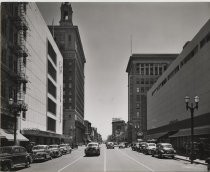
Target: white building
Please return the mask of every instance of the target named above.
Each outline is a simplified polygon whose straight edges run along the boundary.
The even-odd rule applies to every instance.
[[[199,95],[200,99],[198,110],[194,110],[195,141],[199,142],[202,139],[205,143],[209,143],[210,135],[210,108],[209,104],[210,100],[210,56],[209,58],[210,50],[210,19],[208,21],[201,29],[192,40],[183,46],[183,50],[177,58],[173,62],[152,87],[147,94],[148,101],[147,102],[147,132],[148,138],[161,138],[168,137],[174,144],[178,148],[183,148],[185,144],[190,141],[191,129],[191,118],[190,111],[186,111],[186,105],[184,99],[185,95],[191,98],[189,106],[193,102],[195,106],[194,97]],[[177,130],[177,134],[173,132]]]
[[[57,142],[61,139],[63,131],[63,58],[48,28],[36,4],[32,2],[27,4],[26,18],[29,27],[28,36],[26,42],[26,46],[30,55],[27,62],[26,69],[26,74],[28,77],[29,82],[28,82],[26,90],[25,103],[28,104],[28,110],[22,116],[20,122],[20,129],[25,136],[32,141],[43,144],[46,143]]]

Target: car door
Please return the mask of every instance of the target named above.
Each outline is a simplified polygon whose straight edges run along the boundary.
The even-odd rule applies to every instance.
[[[20,147],[20,162],[21,164],[26,163],[26,149],[22,147]]]
[[[12,158],[14,166],[15,166],[20,163],[20,151],[19,147],[14,147],[12,151]]]

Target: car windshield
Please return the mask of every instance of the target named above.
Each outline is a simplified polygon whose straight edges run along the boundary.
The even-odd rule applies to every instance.
[[[47,146],[43,146],[39,145],[41,146],[35,146],[34,145],[33,150],[45,149],[46,147]]]
[[[88,144],[88,147],[97,147],[99,145],[95,143],[90,143],[92,144]]]
[[[163,145],[164,148],[172,148],[172,145],[170,144],[166,144],[168,145]]]
[[[147,145],[152,146],[156,146],[155,143],[150,143]]]
[[[49,148],[58,148],[58,145],[50,145]]]
[[[0,154],[7,153],[11,153],[12,151],[12,149],[8,147],[1,147],[0,150]]]

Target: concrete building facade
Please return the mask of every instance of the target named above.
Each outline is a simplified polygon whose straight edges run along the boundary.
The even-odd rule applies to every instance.
[[[133,54],[130,58],[127,67],[126,71],[128,74],[128,137],[129,135],[128,141],[131,142],[137,141],[137,139],[141,139],[145,138],[147,129],[147,92],[151,87],[157,80],[160,75],[164,72],[175,58],[176,58],[177,54]]]
[[[73,139],[75,143],[83,143],[85,134],[84,117],[84,84],[85,80],[84,71],[84,66],[86,61],[80,36],[79,31],[77,26],[73,25],[72,18],[73,11],[72,10],[71,4],[67,3],[62,3],[61,8],[61,17],[59,26],[48,26],[63,56],[64,60],[64,70],[63,76],[64,80],[63,87],[64,92],[63,97],[64,100],[63,105],[64,120],[63,127],[64,134],[69,136]]]
[[[113,142],[114,141],[119,143],[120,142],[125,142],[126,140],[126,125],[125,121],[119,118],[112,118],[112,138],[114,138]]]
[[[152,138],[167,139],[172,142],[175,147],[178,151],[183,151],[188,143],[190,142],[191,128],[191,119],[190,112],[186,110],[186,105],[184,99],[185,95],[191,97],[191,103],[195,103],[194,100],[195,95],[200,97],[199,108],[195,111],[194,115],[195,137],[195,142],[202,142],[206,144],[206,147],[209,147],[210,121],[210,108],[209,104],[210,100],[210,78],[209,74],[210,70],[210,60],[209,56],[210,52],[210,19],[201,29],[191,41],[184,45],[182,52],[179,55],[151,88],[147,95],[148,99],[147,106],[147,121],[148,137]],[[206,153],[210,154],[210,150],[206,149]]]
[[[12,25],[13,29],[7,30],[9,35],[13,35],[18,34],[16,42],[20,43],[24,40],[24,46],[18,46],[17,51],[13,53],[13,69],[17,68],[17,73],[24,72],[25,79],[28,80],[23,85],[15,88],[22,88],[24,95],[24,101],[27,106],[27,111],[23,111],[18,119],[18,129],[29,141],[36,142],[36,144],[46,144],[59,143],[63,138],[63,88],[63,58],[38,8],[35,3],[24,3],[24,12],[18,19],[17,16],[22,11],[21,3],[16,3],[5,3],[5,6],[8,7],[7,13],[15,15],[9,19],[13,22],[20,22],[20,27],[23,27],[23,21],[28,29],[22,34],[13,30],[17,29],[19,25]],[[2,93],[6,94],[5,100],[11,97],[15,99],[19,96],[18,92],[12,91],[7,94],[7,91],[5,91],[5,86],[2,86]],[[3,127],[8,128],[7,122],[3,118],[2,121]],[[10,52],[3,58],[10,59]],[[1,81],[8,80],[9,76],[5,76]],[[15,42],[11,42],[11,45],[16,46]],[[6,45],[10,43],[6,38]],[[14,77],[10,81],[15,82]],[[14,70],[10,73],[14,75]],[[21,17],[24,17],[22,22]],[[7,25],[8,28],[11,25]],[[22,52],[19,52],[21,48]]]

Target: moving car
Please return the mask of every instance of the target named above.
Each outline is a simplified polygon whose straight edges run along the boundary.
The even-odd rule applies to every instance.
[[[69,145],[70,144],[60,144],[59,147],[62,153],[62,154],[66,154],[71,153],[72,149]]]
[[[119,148],[125,148],[125,143],[121,142],[119,145]]]
[[[47,145],[35,145],[37,146],[33,146],[32,151],[32,157],[34,161],[39,160],[43,160],[45,161],[53,158],[51,156],[52,154],[53,153],[49,150],[49,146]]]
[[[100,149],[99,144],[95,142],[92,142],[88,144],[85,150],[85,155],[87,156],[94,155],[98,155],[99,157],[100,153]]]
[[[20,146],[6,146],[4,147],[0,147],[0,170],[5,171],[9,171],[13,168],[20,167],[26,167],[26,168],[30,166],[31,162],[31,158],[29,154],[27,152],[25,148]]]
[[[159,158],[167,157],[171,157],[173,159],[176,153],[176,152],[170,143],[159,143],[156,145],[156,149],[153,151],[152,152],[152,153],[153,158],[156,154]]]
[[[146,143],[145,148],[143,153],[146,154],[152,155],[150,154],[152,154],[152,150],[153,152],[156,148],[156,144],[154,143]]]
[[[53,145],[49,145],[49,149],[51,152],[51,156],[54,158],[62,156],[62,153],[59,147],[59,145],[55,144]]]
[[[106,145],[107,149],[114,149],[114,143],[112,142],[108,142]]]

